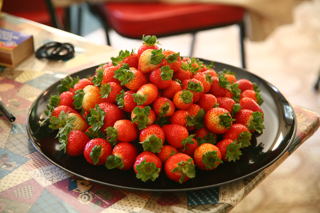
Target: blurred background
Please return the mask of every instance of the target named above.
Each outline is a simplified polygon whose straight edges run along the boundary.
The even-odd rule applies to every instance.
[[[320,76],[320,0],[302,1],[293,11],[293,23],[280,26],[263,41],[259,42],[254,42],[246,38],[244,42],[245,46],[247,70],[263,78],[278,88],[289,101],[290,103],[304,107],[320,114],[320,92],[314,88]],[[289,213],[320,213],[320,130],[309,139],[255,189],[237,206],[231,211],[235,213],[249,213],[253,212],[266,213],[282,212]],[[241,67],[239,37],[239,28],[235,25],[227,27],[203,31],[196,33],[195,47],[193,56],[209,60],[221,62]],[[91,13],[87,5],[81,5],[81,20],[83,24],[81,29],[73,29],[92,42],[103,45],[107,43],[104,29],[96,17]],[[189,33],[184,35],[166,37],[158,39],[164,49],[169,49],[181,53],[184,57],[189,55],[192,37]],[[138,49],[142,42],[141,39],[137,40],[124,38],[111,29],[109,34],[114,48],[121,50]],[[75,27],[71,25],[69,28]]]

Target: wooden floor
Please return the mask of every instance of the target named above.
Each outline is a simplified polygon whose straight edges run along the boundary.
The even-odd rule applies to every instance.
[[[275,31],[264,42],[252,42],[246,39],[247,70],[260,76],[278,88],[291,103],[310,109],[320,114],[320,92],[315,91],[314,87],[320,71],[320,0],[301,3],[294,12],[294,23],[280,27]],[[236,213],[272,213],[276,212],[295,213],[313,213],[320,212],[320,129],[272,174],[237,206],[231,212]],[[241,66],[239,53],[238,30],[235,25],[224,29],[206,31],[197,34],[196,46],[194,56],[201,58],[227,63],[237,66]],[[188,55],[191,38],[190,34],[165,38],[159,40],[163,48],[178,51],[183,55]],[[112,32],[111,37],[112,45],[119,49],[136,49],[140,46],[141,41],[126,39]],[[90,40],[103,44],[105,40],[103,30],[99,29],[86,36]]]

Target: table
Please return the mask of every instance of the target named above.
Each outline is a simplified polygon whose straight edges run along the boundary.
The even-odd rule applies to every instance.
[[[38,60],[32,55],[14,69],[1,67],[0,72],[0,96],[9,109],[16,116],[16,120],[13,124],[7,120],[0,111],[0,212],[79,212],[196,212],[228,212],[266,178],[318,129],[320,123],[318,114],[295,105],[293,105],[297,120],[297,131],[292,146],[274,164],[257,174],[248,178],[219,187],[196,191],[186,192],[150,192],[127,190],[109,187],[77,178],[53,165],[48,161],[33,147],[28,138],[25,124],[29,108],[32,103],[43,90],[56,81],[76,71],[107,62],[111,56],[117,55],[119,51],[107,46],[100,46],[90,42],[81,37],[49,27],[21,19],[2,13],[0,19],[0,27],[12,30],[17,30],[33,34],[36,48],[45,42],[51,41],[70,42],[76,46],[76,57],[66,62],[51,62],[44,60]]]

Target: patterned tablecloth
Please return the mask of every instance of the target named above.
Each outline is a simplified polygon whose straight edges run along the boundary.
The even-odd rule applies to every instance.
[[[76,57],[66,62],[51,62],[44,60],[39,60],[32,56],[27,59],[14,69],[2,67],[0,69],[0,95],[4,103],[16,117],[16,122],[10,123],[0,110],[0,212],[55,212],[59,213],[66,212],[171,212],[228,212],[270,174],[319,128],[319,117],[316,113],[294,105],[297,122],[297,131],[292,146],[274,164],[255,175],[223,186],[196,191],[182,192],[151,192],[127,190],[114,188],[77,178],[52,164],[41,155],[33,146],[29,140],[26,130],[26,119],[29,108],[38,95],[51,84],[69,74],[82,69],[103,63],[109,60],[111,56],[117,55],[118,51],[106,46],[99,46],[89,42],[82,38],[74,35],[4,14],[1,14],[0,27],[13,30],[17,30],[33,34],[36,48],[45,42],[52,41],[70,42],[76,46]]]

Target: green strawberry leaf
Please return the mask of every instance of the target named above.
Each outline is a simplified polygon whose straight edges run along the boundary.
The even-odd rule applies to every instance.
[[[203,87],[200,83],[199,81],[198,83],[193,81],[189,81],[188,83],[187,90],[197,92],[203,92]]]
[[[163,148],[163,143],[162,139],[159,138],[154,134],[152,135],[144,141],[140,142],[142,144],[144,152],[145,151],[149,151],[155,153],[160,153],[162,146]]]
[[[165,105],[161,106],[160,112],[159,116],[162,117],[166,117],[168,110],[169,112],[170,106],[169,101],[167,101]]]
[[[182,85],[182,84],[181,80],[177,79],[175,79],[173,80],[177,82],[181,85]]]
[[[170,63],[173,63],[177,61],[180,55],[180,52],[176,52],[178,53],[169,54],[166,58],[166,61]]]
[[[221,72],[219,72],[218,71],[217,76],[219,79],[219,85],[220,87],[228,89],[229,88],[231,83],[229,82],[231,81],[228,81],[226,76]]]
[[[121,90],[120,94],[117,94],[116,96],[116,100],[118,107],[122,109],[124,106],[125,102],[124,98],[125,94],[124,96],[125,90]]]
[[[148,94],[140,95],[142,94],[135,93],[131,95],[134,97],[134,102],[136,102],[138,106],[141,105],[147,101],[148,100],[147,96],[148,98]]]
[[[233,105],[231,112],[231,116],[234,117],[236,113],[240,111],[242,107],[241,107],[239,103],[237,103]]]
[[[211,69],[215,68],[214,63],[215,62],[211,62],[209,65],[205,65],[208,69],[213,68]]]
[[[241,150],[240,152],[241,144],[238,143],[236,139],[234,142],[228,145],[226,151],[227,149],[226,154],[226,158],[229,162],[239,160],[241,155],[242,155],[242,154]]]
[[[260,90],[257,84],[254,82],[253,85],[253,90],[256,92],[260,93]]]
[[[146,36],[144,35],[142,36],[143,44],[146,44],[148,46],[154,46],[155,44],[162,45],[157,41],[157,37],[154,35],[151,36],[149,35]]]
[[[93,82],[94,86],[98,86],[99,88],[101,85],[101,83],[103,79],[104,75],[103,65],[102,65],[96,70],[96,74],[92,79],[92,84]]]
[[[111,91],[111,86],[109,84],[105,84],[100,87],[100,91],[99,93],[101,96],[101,98],[108,98],[109,95]]]
[[[113,66],[116,66],[121,62],[127,57],[133,54],[134,52],[134,51],[133,49],[130,53],[128,50],[123,51],[122,49],[119,53],[120,54],[116,57],[111,57],[112,62]]]
[[[73,102],[73,106],[74,105],[76,109],[82,109],[82,104],[84,96],[85,95],[83,90],[81,89],[79,90],[77,90],[75,96],[74,94],[73,98],[75,101]]]
[[[80,79],[78,75],[76,78],[72,78],[71,76],[69,76],[65,77],[65,78],[61,80],[61,84],[57,86],[57,90],[59,95],[64,92],[67,91],[68,91],[73,88],[75,84],[79,82]]]
[[[159,117],[155,122],[155,124],[159,125],[161,127],[165,125],[170,124],[170,119],[169,119],[165,117]]]
[[[152,50],[150,59],[150,63],[154,65],[157,65],[161,63],[161,62],[165,57],[163,53],[162,54],[162,49],[156,50],[158,49],[153,49],[155,50]]]
[[[136,166],[136,170],[137,172],[136,177],[144,182],[148,181],[149,180],[153,181],[157,179],[159,176],[160,168],[157,168],[154,162],[151,163],[146,161],[146,159],[144,159],[140,164]]]
[[[168,65],[167,65],[163,67],[161,67],[161,73],[160,75],[162,80],[168,80],[172,79],[173,75],[173,69],[172,71]]]
[[[49,100],[48,104],[55,107],[59,105],[60,101],[61,100],[59,96],[52,94],[51,95],[51,96]]]
[[[232,99],[237,103],[239,103],[241,96],[240,98],[241,91],[238,87],[239,85],[238,83],[234,83],[234,84],[229,85],[229,89],[233,95]]]
[[[208,151],[204,154],[203,154],[202,158],[202,162],[205,164],[205,168],[209,170],[211,170],[217,167],[218,166],[217,162],[219,163],[223,163],[223,161],[218,157],[217,152],[218,151]]]
[[[257,102],[260,106],[261,104],[262,106],[263,100],[261,96],[260,92],[257,92],[256,90],[256,96]]]
[[[188,150],[187,144],[194,144],[193,137],[194,139],[195,134],[191,134],[193,135],[190,135],[186,138],[182,140],[181,144],[185,147],[183,148]]]
[[[135,114],[134,118],[132,119],[132,123],[133,123],[137,122],[138,126],[138,129],[141,130],[147,127],[148,119],[151,108],[150,106],[145,106],[144,108],[136,107],[133,109],[133,113]]]
[[[225,74],[233,75],[236,76],[236,74],[229,69],[224,68],[221,72]]]
[[[223,126],[228,129],[231,127],[233,121],[234,121],[236,120],[232,118],[229,114],[230,113],[223,113],[225,114],[220,114],[219,116],[220,122],[218,123],[222,126]]]
[[[90,157],[92,160],[95,166],[99,161],[100,156],[101,152],[101,145],[95,145],[92,149],[90,153]]]
[[[93,131],[96,131],[100,130],[104,123],[104,119],[106,115],[106,113],[100,108],[98,104],[96,104],[94,109],[90,109],[90,113],[91,115],[89,119],[89,125],[92,126]]]
[[[122,159],[120,157],[113,155],[109,155],[107,158],[107,160],[105,165],[107,168],[108,169],[112,169],[117,168],[122,169],[124,166]]]
[[[251,131],[253,129],[260,134],[264,133],[263,132],[263,129],[265,129],[265,126],[263,124],[264,120],[263,115],[263,113],[256,111],[257,112],[253,112],[251,116],[252,116],[252,119],[250,124],[248,128]]]
[[[104,132],[101,130],[94,131],[92,127],[88,129],[89,130],[84,133],[91,139],[98,138],[106,138],[106,136],[105,132]]]
[[[192,162],[192,160],[194,159],[190,158],[186,161],[182,161],[177,164],[177,168],[176,166],[171,172],[172,173],[176,172],[180,172],[181,173],[181,177],[178,182],[182,184],[185,179],[185,175],[186,176],[190,178],[194,178],[196,173],[195,166]]]
[[[211,84],[213,82],[213,78],[212,77],[209,73],[210,72],[206,73],[205,78],[205,80]]]
[[[124,63],[122,67],[121,67],[117,70],[114,71],[114,78],[118,79],[121,83],[120,82],[121,86],[122,86],[128,83],[133,79],[135,78],[135,74],[129,69],[129,65],[125,63]]]
[[[183,101],[183,102],[187,104],[192,103],[193,99],[193,93],[189,91],[184,89],[180,95],[180,97]]]
[[[117,130],[113,127],[109,127],[106,129],[106,133],[107,141],[111,143],[113,146],[116,145],[117,141],[118,134]]]
[[[182,69],[187,71],[191,71],[194,74],[196,74],[199,70],[200,65],[199,67],[195,67],[197,66],[193,64],[198,61],[195,59],[197,58],[192,57],[190,61],[187,61],[187,63],[182,63],[181,68]],[[199,62],[200,64],[200,61]]]
[[[251,145],[250,141],[251,139],[252,134],[248,131],[243,131],[245,132],[241,132],[239,135],[237,141],[238,139],[238,141],[241,146],[241,148],[247,147]]]
[[[217,140],[217,136],[212,132],[210,132],[210,133],[204,136],[204,138],[197,137],[196,140],[198,144],[198,146],[199,146],[204,143],[207,143],[216,144]]]
[[[198,111],[197,115],[193,116],[187,115],[186,118],[186,122],[187,120],[186,126],[190,126],[191,127],[195,126],[198,130],[199,129],[205,126],[203,122],[203,118],[205,114],[205,112],[203,108],[202,108]]]

